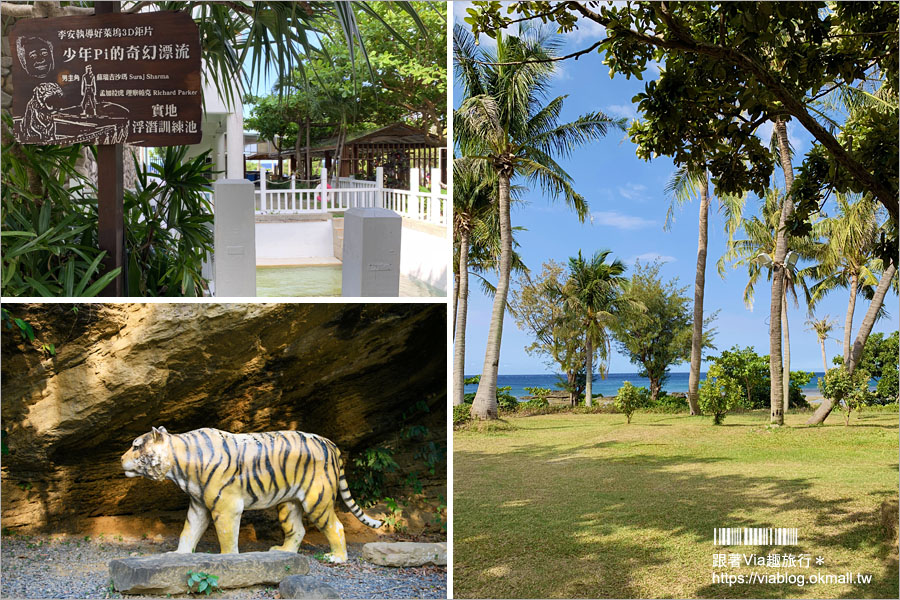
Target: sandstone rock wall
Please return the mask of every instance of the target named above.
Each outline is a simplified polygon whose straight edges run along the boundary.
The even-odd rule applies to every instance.
[[[9,452],[2,457],[2,519],[5,527],[60,528],[87,517],[140,514],[186,508],[186,496],[171,483],[124,478],[118,459],[134,438],[161,424],[174,433],[209,426],[236,432],[294,429],[322,434],[336,442],[347,460],[369,447],[400,443],[400,431],[414,423],[427,426],[427,440],[446,448],[446,326],[444,306],[413,304],[249,304],[155,304],[7,305],[3,307],[33,325],[38,341],[28,345],[14,329],[2,331],[2,425]],[[432,496],[446,495],[446,463],[424,481]],[[52,357],[36,349],[40,343],[54,343],[58,353]],[[398,456],[410,462],[416,452],[400,447]],[[420,400],[427,410],[409,410]]]

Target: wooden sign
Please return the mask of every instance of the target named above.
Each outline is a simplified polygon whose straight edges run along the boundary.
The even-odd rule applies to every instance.
[[[93,16],[19,20],[9,34],[12,57],[14,136],[20,143],[70,145],[74,143],[115,144],[125,142],[140,146],[167,146],[200,143],[202,109],[199,31],[190,14],[179,12],[152,12],[137,14],[110,13]]]

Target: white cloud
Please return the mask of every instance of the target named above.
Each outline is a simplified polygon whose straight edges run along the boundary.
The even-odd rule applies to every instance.
[[[582,43],[586,46],[596,42],[606,37],[606,30],[604,26],[589,19],[582,17],[577,20],[577,28],[565,35],[566,41],[570,43]]]
[[[636,108],[633,104],[624,104],[622,105],[611,105],[606,107],[606,112],[612,116],[625,118],[631,120],[638,120],[638,114]]]
[[[634,230],[649,227],[657,224],[656,221],[647,219],[641,217],[624,214],[616,211],[596,211],[591,213],[591,223],[595,225],[607,226],[625,230]]]
[[[566,81],[571,79],[571,76],[568,70],[565,66],[563,62],[558,62],[554,64],[554,69],[552,73],[552,78],[558,81]]]
[[[629,200],[641,201],[647,198],[645,193],[647,189],[646,185],[632,183],[628,182],[623,186],[618,186],[617,188],[619,195]]]
[[[664,263],[674,262],[678,259],[672,256],[659,254],[652,252],[649,252],[628,258],[626,262],[634,264],[639,261],[645,264],[658,261]]]

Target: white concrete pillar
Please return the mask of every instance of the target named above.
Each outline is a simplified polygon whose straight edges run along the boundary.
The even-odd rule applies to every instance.
[[[319,209],[324,212],[327,211],[328,201],[328,184],[327,180],[328,174],[327,169],[323,166],[320,172],[320,187],[321,193],[319,194],[320,204]]]
[[[216,134],[215,163],[215,168],[218,172],[216,175],[217,179],[222,179],[227,178],[226,145],[226,134],[223,128],[220,127]]]
[[[266,192],[266,174],[267,172],[260,160],[259,175],[259,183],[260,209],[263,211],[272,211],[269,200],[269,196]]]
[[[244,151],[243,118],[241,105],[237,104],[234,108],[236,112],[228,114],[226,118],[227,152],[227,160],[226,177],[229,179],[244,179]]]
[[[375,208],[385,208],[384,203],[384,170],[382,166],[378,166],[376,169],[376,181],[375,204]]]
[[[254,197],[254,185],[246,180],[220,179],[213,184],[216,207],[214,219],[215,293],[217,297],[256,297],[256,263]]]
[[[409,183],[409,189],[411,193],[409,197],[409,201],[405,211],[400,212],[408,215],[414,211],[416,216],[421,217],[422,213],[422,201],[420,196],[418,196],[419,188],[419,169],[415,167],[410,168]]]
[[[440,205],[441,199],[440,195],[441,189],[441,170],[438,168],[431,168],[431,178],[430,182],[431,194],[429,201],[428,220],[433,223],[440,223],[441,208]]]
[[[342,279],[342,297],[399,297],[402,219],[396,212],[378,208],[353,208],[344,212],[344,227]]]

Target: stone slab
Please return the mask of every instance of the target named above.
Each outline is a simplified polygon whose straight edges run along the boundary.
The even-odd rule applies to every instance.
[[[363,558],[369,562],[383,566],[400,567],[407,567],[428,565],[447,566],[447,543],[381,542],[365,543],[362,552]]]
[[[219,576],[218,584],[221,589],[237,588],[263,584],[277,584],[288,575],[306,575],[309,571],[308,558],[296,553],[271,551],[236,554],[212,554],[206,553],[180,554],[172,552],[151,556],[116,559],[109,562],[110,577],[117,591],[130,594],[152,594],[159,595],[185,593],[189,591],[187,571],[201,572]]]
[[[283,579],[279,585],[279,593],[282,599],[341,599],[340,595],[331,587],[323,582],[318,578],[305,575],[289,575]]]

